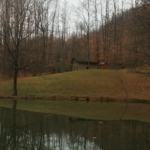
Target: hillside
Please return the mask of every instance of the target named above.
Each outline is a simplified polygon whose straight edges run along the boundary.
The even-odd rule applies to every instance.
[[[32,98],[41,97],[45,98],[53,96],[72,97],[70,96],[77,97],[85,97],[89,98],[94,97],[105,97],[121,99],[127,99],[125,98],[134,99],[143,99],[150,100],[150,93],[149,95],[150,87],[150,78],[147,76],[142,74],[138,74],[125,69],[117,71],[115,70],[98,70],[94,69],[96,70],[86,70],[70,72],[43,76],[33,77],[20,78],[18,81],[18,96],[23,97],[27,96]],[[12,90],[12,81],[10,80],[8,81],[1,81],[0,91],[0,96],[3,97],[11,96]]]
[[[130,67],[141,66],[146,64],[150,66],[150,44],[149,40],[150,34],[150,30],[149,26],[150,22],[150,7],[146,8],[146,10],[142,10],[144,6],[137,6],[137,7],[126,10],[116,13],[114,13],[112,17],[108,19],[104,18],[105,21],[101,25],[97,31],[93,30],[90,34],[90,41],[89,39],[91,56],[95,61],[104,61],[106,62],[113,68],[119,67],[120,68],[123,66]],[[87,39],[87,35],[86,34],[79,39],[81,40],[76,40],[76,45],[71,47],[75,47],[78,52],[73,55],[75,55],[85,57],[87,52],[86,45],[89,42],[85,39]],[[70,40],[74,41],[74,38]],[[70,41],[70,45],[72,44]]]

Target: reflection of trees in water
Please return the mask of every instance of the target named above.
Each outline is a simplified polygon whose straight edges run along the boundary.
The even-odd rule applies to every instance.
[[[38,113],[34,113],[23,111],[17,111],[15,112],[10,109],[0,108],[0,120],[1,124],[0,129],[0,150],[25,150],[23,149],[30,150],[144,150],[150,150],[150,124],[136,121],[108,121],[103,124],[99,121],[75,119],[74,121],[70,122],[68,117],[62,116],[44,114]]]

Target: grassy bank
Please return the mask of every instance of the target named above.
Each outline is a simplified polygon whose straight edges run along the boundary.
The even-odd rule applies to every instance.
[[[126,120],[137,120],[146,122],[150,122],[150,105],[148,104],[142,104],[138,103],[138,104],[132,103],[128,103],[108,102],[110,103],[102,102],[94,102],[96,103],[90,102],[70,101],[51,101],[35,100],[37,101],[29,100],[18,100],[17,105],[17,109],[30,111],[37,112],[48,113],[66,115],[90,119],[105,120],[121,120],[119,119]],[[13,102],[12,100],[0,100],[0,106],[12,108]]]
[[[150,79],[148,76],[141,74],[134,73],[128,70],[119,70],[118,72],[115,70],[85,70],[81,71],[77,71],[65,73],[56,74],[43,76],[33,77],[20,78],[18,81],[18,93],[19,97],[32,97],[36,98],[40,97],[43,98],[56,96],[57,97],[86,97],[87,99],[91,97],[106,97],[120,99],[127,99],[125,98],[134,99],[141,99],[150,100]],[[7,97],[11,96],[12,92],[12,80],[8,80],[6,81],[1,81],[0,92],[0,96],[3,97]]]

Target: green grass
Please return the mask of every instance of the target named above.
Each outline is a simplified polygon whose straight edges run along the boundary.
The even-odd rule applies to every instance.
[[[118,75],[117,70],[100,70],[94,69],[96,70],[86,70],[70,72],[43,76],[33,77],[20,78],[18,81],[18,96],[22,96],[41,97],[59,96],[68,97],[73,96],[90,98],[91,97],[108,97],[112,98],[123,99],[127,98],[126,94],[125,89],[127,90],[128,98],[131,99],[143,99],[150,100],[150,93],[149,95],[150,87],[150,79],[148,76],[141,74],[137,74],[133,72],[131,72],[127,70],[120,70]],[[0,85],[0,96],[4,97],[11,96],[12,92],[12,80],[7,80],[9,81],[1,81]]]
[[[102,102],[92,102],[91,98],[98,97],[106,97],[120,100],[121,101],[127,98],[127,94],[129,99],[150,100],[150,80],[149,76],[132,72],[128,70],[119,70],[118,72],[115,70],[85,70],[81,71],[77,71],[57,74],[34,77],[18,78],[18,97],[13,97],[18,99],[21,97],[35,98],[31,100],[18,100],[17,109],[37,112],[48,113],[61,114],[66,115],[86,118],[90,119],[109,120],[119,120],[121,117],[125,109],[127,108],[123,116],[122,120],[138,120],[143,121],[150,122],[150,104],[123,103],[115,102]],[[12,91],[12,80],[5,81],[1,81],[0,85],[0,97],[11,97]],[[0,101],[0,106],[12,108],[12,100],[2,99]],[[61,102],[59,98],[55,101],[49,101],[48,98],[54,96],[61,98]],[[74,101],[64,101],[68,97],[74,97]],[[35,99],[41,97],[43,100],[35,100]],[[84,97],[86,101],[80,101]],[[90,100],[87,103],[86,100]]]
[[[102,120],[121,120],[119,119],[126,120],[137,120],[141,121],[150,122],[150,104],[142,104],[128,103],[108,102],[110,103],[102,102],[91,102],[71,101],[55,101],[37,100],[18,100],[17,105],[17,109],[30,111],[35,112],[49,113],[56,114],[66,115],[71,116],[84,118]],[[13,104],[12,100],[0,100],[0,106],[12,108],[12,104]],[[122,118],[121,117],[124,112],[124,114]]]

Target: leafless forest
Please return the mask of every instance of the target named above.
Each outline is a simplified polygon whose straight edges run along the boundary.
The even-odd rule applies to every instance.
[[[65,0],[62,4],[59,0],[0,0],[0,55],[1,59],[0,66],[0,71],[1,77],[14,77],[14,90],[17,82],[18,74],[25,75],[35,75],[45,73],[53,73],[69,71],[71,70],[70,61],[72,57],[77,57],[91,59],[98,63],[101,61],[107,62],[111,68],[120,67],[133,67],[137,66],[150,65],[150,0],[144,0],[138,1],[134,4],[131,0],[129,9],[125,9],[124,0],[120,3],[116,0],[81,0],[78,8],[72,7]],[[89,67],[90,69],[90,63],[88,63]]]

